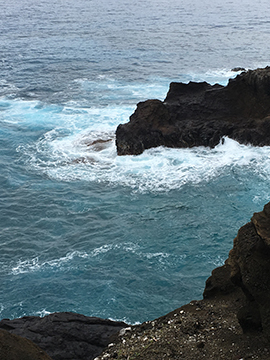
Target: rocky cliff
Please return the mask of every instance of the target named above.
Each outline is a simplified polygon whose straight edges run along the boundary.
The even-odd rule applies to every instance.
[[[166,98],[163,102],[158,100],[149,100],[139,103],[135,112],[131,115],[128,123],[119,125],[116,131],[116,143],[118,155],[137,155],[152,147],[162,146],[184,148],[198,146],[214,147],[219,143],[223,136],[227,136],[241,143],[249,143],[257,146],[270,145],[270,66],[263,69],[244,71],[234,79],[230,79],[227,86],[211,85],[205,82],[198,83],[192,82],[187,84],[171,82],[169,91]]]
[[[250,222],[243,226],[238,232],[228,258],[223,266],[213,270],[211,277],[207,280],[202,300],[192,302],[158,319],[136,326],[129,328],[119,336],[118,341],[105,351],[97,360],[111,359],[115,358],[121,360],[128,359],[147,360],[176,359],[194,360],[203,359],[247,359],[270,360],[270,203],[268,203],[262,212],[255,213]]]
[[[229,255],[228,264],[231,269],[230,277],[233,283],[241,288],[245,295],[246,303],[238,312],[238,320],[244,332],[260,330],[270,339],[270,203],[268,203],[262,212],[256,213],[252,217],[251,222],[242,227],[239,231],[237,236],[234,241],[234,246]]]

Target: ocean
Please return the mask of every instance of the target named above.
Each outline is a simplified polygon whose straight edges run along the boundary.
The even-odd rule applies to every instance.
[[[142,1],[112,0],[19,0],[1,1],[0,24],[0,231],[0,319],[34,315],[42,316],[57,311],[73,311],[86,315],[125,321],[133,324],[156,318],[194,299],[201,299],[205,283],[212,270],[224,263],[239,228],[250,220],[253,212],[260,211],[270,199],[270,148],[239,144],[228,138],[214,148],[171,149],[163,147],[148,150],[138,156],[117,156],[114,133],[118,124],[127,122],[138,102],[153,98],[164,100],[171,81],[205,81],[227,85],[228,79],[237,75],[232,69],[239,66],[249,69],[270,65],[270,4],[268,0],[217,1],[157,0]]]

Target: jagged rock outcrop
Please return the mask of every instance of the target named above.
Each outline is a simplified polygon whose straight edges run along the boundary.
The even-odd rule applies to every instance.
[[[203,294],[204,299],[208,299],[221,295],[226,295],[231,293],[237,290],[237,285],[232,282],[231,275],[231,267],[228,262],[227,258],[224,265],[213,270],[211,276],[206,280],[205,287]]]
[[[235,291],[236,288],[241,288],[245,297],[245,301],[244,305],[240,307],[237,315],[240,324],[244,332],[262,331],[270,340],[270,202],[264,206],[263,212],[255,213],[250,222],[240,228],[234,241],[234,245],[224,266],[213,270],[212,275],[206,282],[206,286],[204,292],[204,298],[207,299],[220,294],[226,294]]]
[[[262,212],[256,213],[252,217],[251,222],[242,227],[239,231],[235,239],[233,248],[230,252],[228,262],[231,268],[231,281],[242,289],[246,297],[246,305],[241,308],[238,313],[238,317],[240,324],[245,332],[256,329],[261,330],[270,338],[270,203],[268,203]]]
[[[96,317],[91,317],[69,312],[63,313],[53,313],[43,318],[32,316],[12,320],[4,319],[0,321],[0,329],[7,330],[9,333],[19,335],[30,340],[46,352],[54,360],[91,360],[98,356],[107,345],[113,341],[114,337],[122,328],[128,326],[124,323],[101,319]],[[32,359],[42,360],[43,358],[33,358]]]
[[[158,100],[149,100],[139,103],[135,112],[131,115],[128,123],[119,125],[116,131],[116,143],[118,155],[137,155],[150,148],[160,146],[177,147],[182,148],[198,146],[215,147],[223,136],[227,136],[241,143],[249,143],[256,146],[270,145],[270,66],[263,69],[250,70],[243,72],[234,79],[230,79],[227,86],[211,85],[205,82],[198,83],[192,82],[187,84],[174,82],[170,84],[170,88],[166,98],[163,102]]]

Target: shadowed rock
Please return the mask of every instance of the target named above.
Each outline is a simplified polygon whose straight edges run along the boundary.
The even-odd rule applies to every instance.
[[[4,330],[0,330],[0,359],[3,360],[53,360],[43,351],[39,347],[29,340],[21,337],[17,335],[11,334]]]
[[[218,268],[213,270],[212,275],[206,282],[206,286],[204,292],[204,298],[208,299],[221,294],[228,294],[234,291],[238,288],[241,288],[245,297],[245,303],[239,310],[237,316],[244,333],[258,331],[263,331],[266,336],[270,337],[270,203],[265,205],[263,211],[253,215],[250,222],[240,228],[234,241],[234,245],[224,266]]]
[[[83,315],[68,312],[63,313],[53,313],[43,318],[31,316],[12,320],[5,319],[0,322],[0,328],[9,331],[10,333],[19,335],[32,341],[52,357],[53,360],[90,360],[98,356],[107,345],[112,342],[115,335],[123,328],[127,326],[125,323],[106,320],[95,317],[87,317]]]
[[[262,212],[256,213],[252,217],[251,222],[242,227],[239,231],[237,236],[234,241],[234,246],[229,255],[228,261],[231,267],[231,279],[236,285],[241,287],[246,297],[246,305],[241,308],[238,314],[238,318],[244,332],[256,329],[262,329],[265,334],[270,337],[270,240],[270,203],[268,203]]]
[[[226,87],[217,84],[213,86],[205,82],[198,83],[192,82],[187,84],[174,82],[170,84],[170,88],[166,98],[163,102],[158,100],[149,100],[139,103],[135,112],[131,115],[128,123],[119,125],[116,131],[116,143],[118,155],[137,155],[152,147],[162,146],[184,148],[198,146],[214,147],[218,144],[223,136],[227,136],[241,143],[250,144],[257,146],[270,145],[270,67],[243,72],[234,79],[230,79]]]

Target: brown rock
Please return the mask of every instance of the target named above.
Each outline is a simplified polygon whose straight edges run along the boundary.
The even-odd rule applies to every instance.
[[[228,259],[223,266],[217,268],[212,271],[212,275],[207,279],[203,295],[204,299],[211,298],[218,295],[224,295],[229,294],[236,290],[236,286],[231,280],[231,267],[228,263]]]
[[[243,359],[270,360],[270,248],[269,243],[270,203],[268,203],[262,212],[256,213],[252,216],[252,221],[240,228],[228,259],[222,267],[213,270],[211,277],[207,280],[203,300],[199,301],[194,301],[164,316],[140,325],[130,327],[128,331],[119,334],[119,338],[112,347],[106,349],[96,360],[105,360],[111,358],[116,358],[120,360],[132,359],[141,360],[183,359],[187,360],[208,359]]]
[[[0,330],[0,359],[3,360],[53,360],[47,354],[31,341],[20,336],[12,334],[4,330]]]
[[[244,332],[250,331],[256,329],[262,329],[265,334],[270,337],[270,245],[269,241],[270,235],[270,203],[268,203],[262,212],[256,213],[252,217],[251,222],[242,227],[239,231],[234,241],[234,245],[229,255],[228,263],[231,267],[231,279],[236,285],[241,287],[246,297],[246,305],[241,308],[238,314],[238,318]]]

